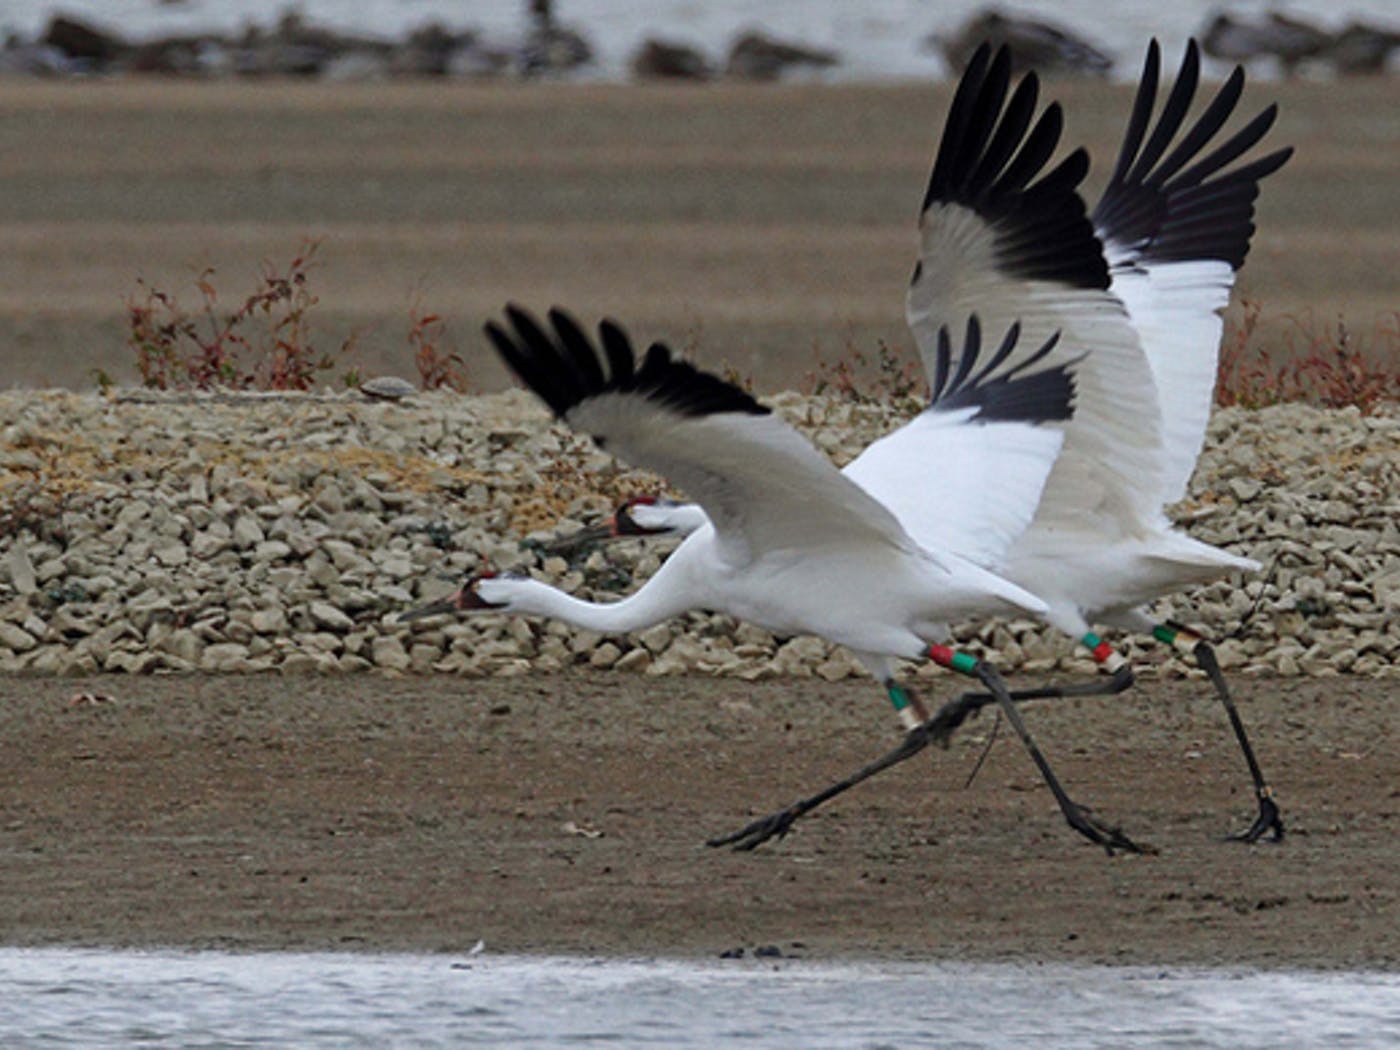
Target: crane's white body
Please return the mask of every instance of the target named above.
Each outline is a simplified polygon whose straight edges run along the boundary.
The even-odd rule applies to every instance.
[[[996,556],[1027,526],[1063,440],[1058,430],[1035,423],[1036,411],[1062,418],[1070,414],[1073,388],[1067,365],[1032,373],[1014,410],[981,404],[980,397],[1007,388],[990,364],[978,378],[949,388],[946,404],[936,401],[918,418],[875,444],[843,473],[789,426],[743,392],[654,348],[637,372],[625,334],[606,321],[599,331],[613,375],[606,375],[593,347],[568,315],[552,310],[549,335],[525,312],[509,309],[514,333],[487,327],[504,358],[573,427],[637,465],[657,471],[698,499],[699,508],[678,511],[692,532],[656,574],[635,594],[611,604],[581,601],[541,582],[517,577],[480,577],[461,593],[457,606],[547,616],[610,634],[635,630],[695,608],[723,612],[780,633],[815,634],[850,648],[879,679],[891,678],[891,657],[919,658],[931,643],[945,640],[949,620],[1016,614],[1041,615],[1047,608],[1042,600],[943,545],[961,529]],[[977,460],[981,474],[1005,480],[960,494],[924,487],[922,499],[910,499],[899,465],[912,461],[931,462],[950,454]],[[980,348],[980,329],[969,321],[966,352],[975,360]],[[1013,327],[1001,348],[1008,352],[1017,339]],[[638,506],[633,513],[644,518],[653,508]]]
[[[480,580],[476,592],[488,603],[504,605],[510,612],[552,617],[605,633],[629,633],[695,608],[722,612],[781,634],[812,634],[849,647],[879,677],[888,677],[885,657],[920,658],[930,642],[946,639],[948,619],[1041,614],[1047,609],[1042,601],[968,561],[947,555],[935,556],[916,545],[838,543],[767,550],[737,557],[709,523],[692,532],[642,589],[619,601],[601,604],[579,600],[533,579],[498,578]]]

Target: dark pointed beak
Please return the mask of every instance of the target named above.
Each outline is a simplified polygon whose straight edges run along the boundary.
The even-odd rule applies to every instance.
[[[463,600],[465,588],[440,599],[405,612],[399,614],[396,618],[396,622],[406,622],[432,616],[456,613],[459,609],[469,607]]]
[[[541,545],[540,549],[548,553],[556,553],[570,551],[589,543],[594,543],[609,540],[617,535],[616,525],[610,520],[580,530],[574,533]]]
[[[398,615],[395,622],[405,622],[438,615],[448,615],[463,611],[496,609],[503,608],[502,604],[492,603],[481,597],[477,591],[476,586],[482,579],[493,577],[495,573],[485,573],[480,576],[474,577],[456,591],[439,599]]]

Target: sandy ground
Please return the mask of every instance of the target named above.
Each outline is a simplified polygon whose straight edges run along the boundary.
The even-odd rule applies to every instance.
[[[919,757],[807,819],[786,840],[747,855],[705,848],[704,838],[736,827],[874,756],[893,741],[893,721],[871,683],[760,682],[580,674],[522,679],[112,678],[99,681],[0,679],[0,942],[273,948],[465,950],[481,938],[498,951],[703,955],[770,944],[795,955],[1392,968],[1400,964],[1400,874],[1396,862],[1400,756],[1393,731],[1394,685],[1362,680],[1240,681],[1241,704],[1290,826],[1286,842],[1249,847],[1221,839],[1252,816],[1246,777],[1221,713],[1200,682],[1149,682],[1129,696],[1039,706],[1029,720],[1072,793],[1161,853],[1112,859],[1068,830],[1019,745],[1002,727],[979,778],[963,787],[992,724],[984,715],[946,750]],[[82,690],[110,695],[110,703],[73,701]]]
[[[949,97],[949,85],[849,86],[626,86],[106,82],[52,83],[0,80],[0,384],[90,386],[94,367],[123,382],[135,378],[133,354],[124,347],[123,303],[142,277],[195,307],[194,275],[212,265],[223,310],[253,290],[260,262],[288,263],[305,237],[323,241],[312,287],[322,300],[311,317],[325,349],[358,332],[355,361],[367,373],[415,374],[405,337],[411,302],[443,314],[479,388],[496,388],[503,377],[478,336],[480,323],[510,299],[618,316],[647,338],[664,337],[711,362],[729,362],[765,390],[799,385],[815,359],[886,342],[907,347],[902,298],[915,250],[913,220]],[[1361,336],[1396,310],[1393,275],[1400,267],[1400,214],[1393,180],[1400,167],[1400,79],[1359,79],[1331,84],[1251,84],[1240,111],[1251,114],[1277,98],[1282,112],[1271,142],[1297,146],[1297,157],[1266,185],[1254,249],[1239,286],[1272,320],[1266,344],[1300,339],[1289,315],[1312,316],[1324,328],[1340,313]],[[1065,143],[1088,145],[1095,160],[1090,193],[1107,177],[1131,102],[1129,88],[1064,80],[1045,89],[1067,107]]]

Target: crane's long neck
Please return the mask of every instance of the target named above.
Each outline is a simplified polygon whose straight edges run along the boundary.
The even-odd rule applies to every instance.
[[[669,585],[659,573],[637,592],[616,602],[596,603],[578,599],[542,582],[530,579],[496,579],[484,582],[491,586],[481,588],[482,596],[493,602],[506,601],[508,612],[555,618],[586,629],[615,634],[639,630],[695,607],[683,590]]]

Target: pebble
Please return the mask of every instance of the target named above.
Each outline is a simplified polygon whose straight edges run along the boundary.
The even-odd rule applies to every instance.
[[[353,620],[337,607],[324,601],[312,601],[309,606],[308,611],[313,621],[319,626],[338,631],[350,630],[354,625]]]
[[[23,543],[15,542],[12,538],[6,562],[12,587],[19,595],[33,595],[37,590],[37,580],[33,564]]]
[[[567,554],[520,544],[526,536],[542,542],[607,512],[622,496],[657,491],[656,478],[623,466],[561,428],[524,392],[472,397],[425,391],[399,400],[366,400],[361,392],[231,399],[125,390],[109,397],[59,392],[0,391],[0,512],[10,491],[48,509],[0,535],[0,671],[38,674],[232,672],[522,675],[579,666],[653,675],[714,674],[750,681],[781,675],[839,680],[864,673],[848,652],[814,637],[779,639],[752,625],[698,612],[619,638],[542,621],[486,616],[398,623],[395,615],[489,569],[532,574],[587,600],[613,601],[646,580],[675,543],[634,541]],[[1160,602],[1154,611],[1224,638],[1216,653],[1231,674],[1400,675],[1400,411],[1373,416],[1290,405],[1216,413],[1190,495],[1170,513],[1194,536],[1260,560],[1263,573],[1211,584]],[[765,400],[842,464],[902,420],[896,409],[786,393]],[[1072,641],[1029,620],[967,625],[954,639],[1008,671],[1074,671],[1088,666]],[[1190,674],[1191,666],[1150,641],[1111,636],[1144,676]],[[24,454],[27,435],[41,434],[66,453],[35,465]],[[109,453],[134,442],[150,451],[139,471]]]

